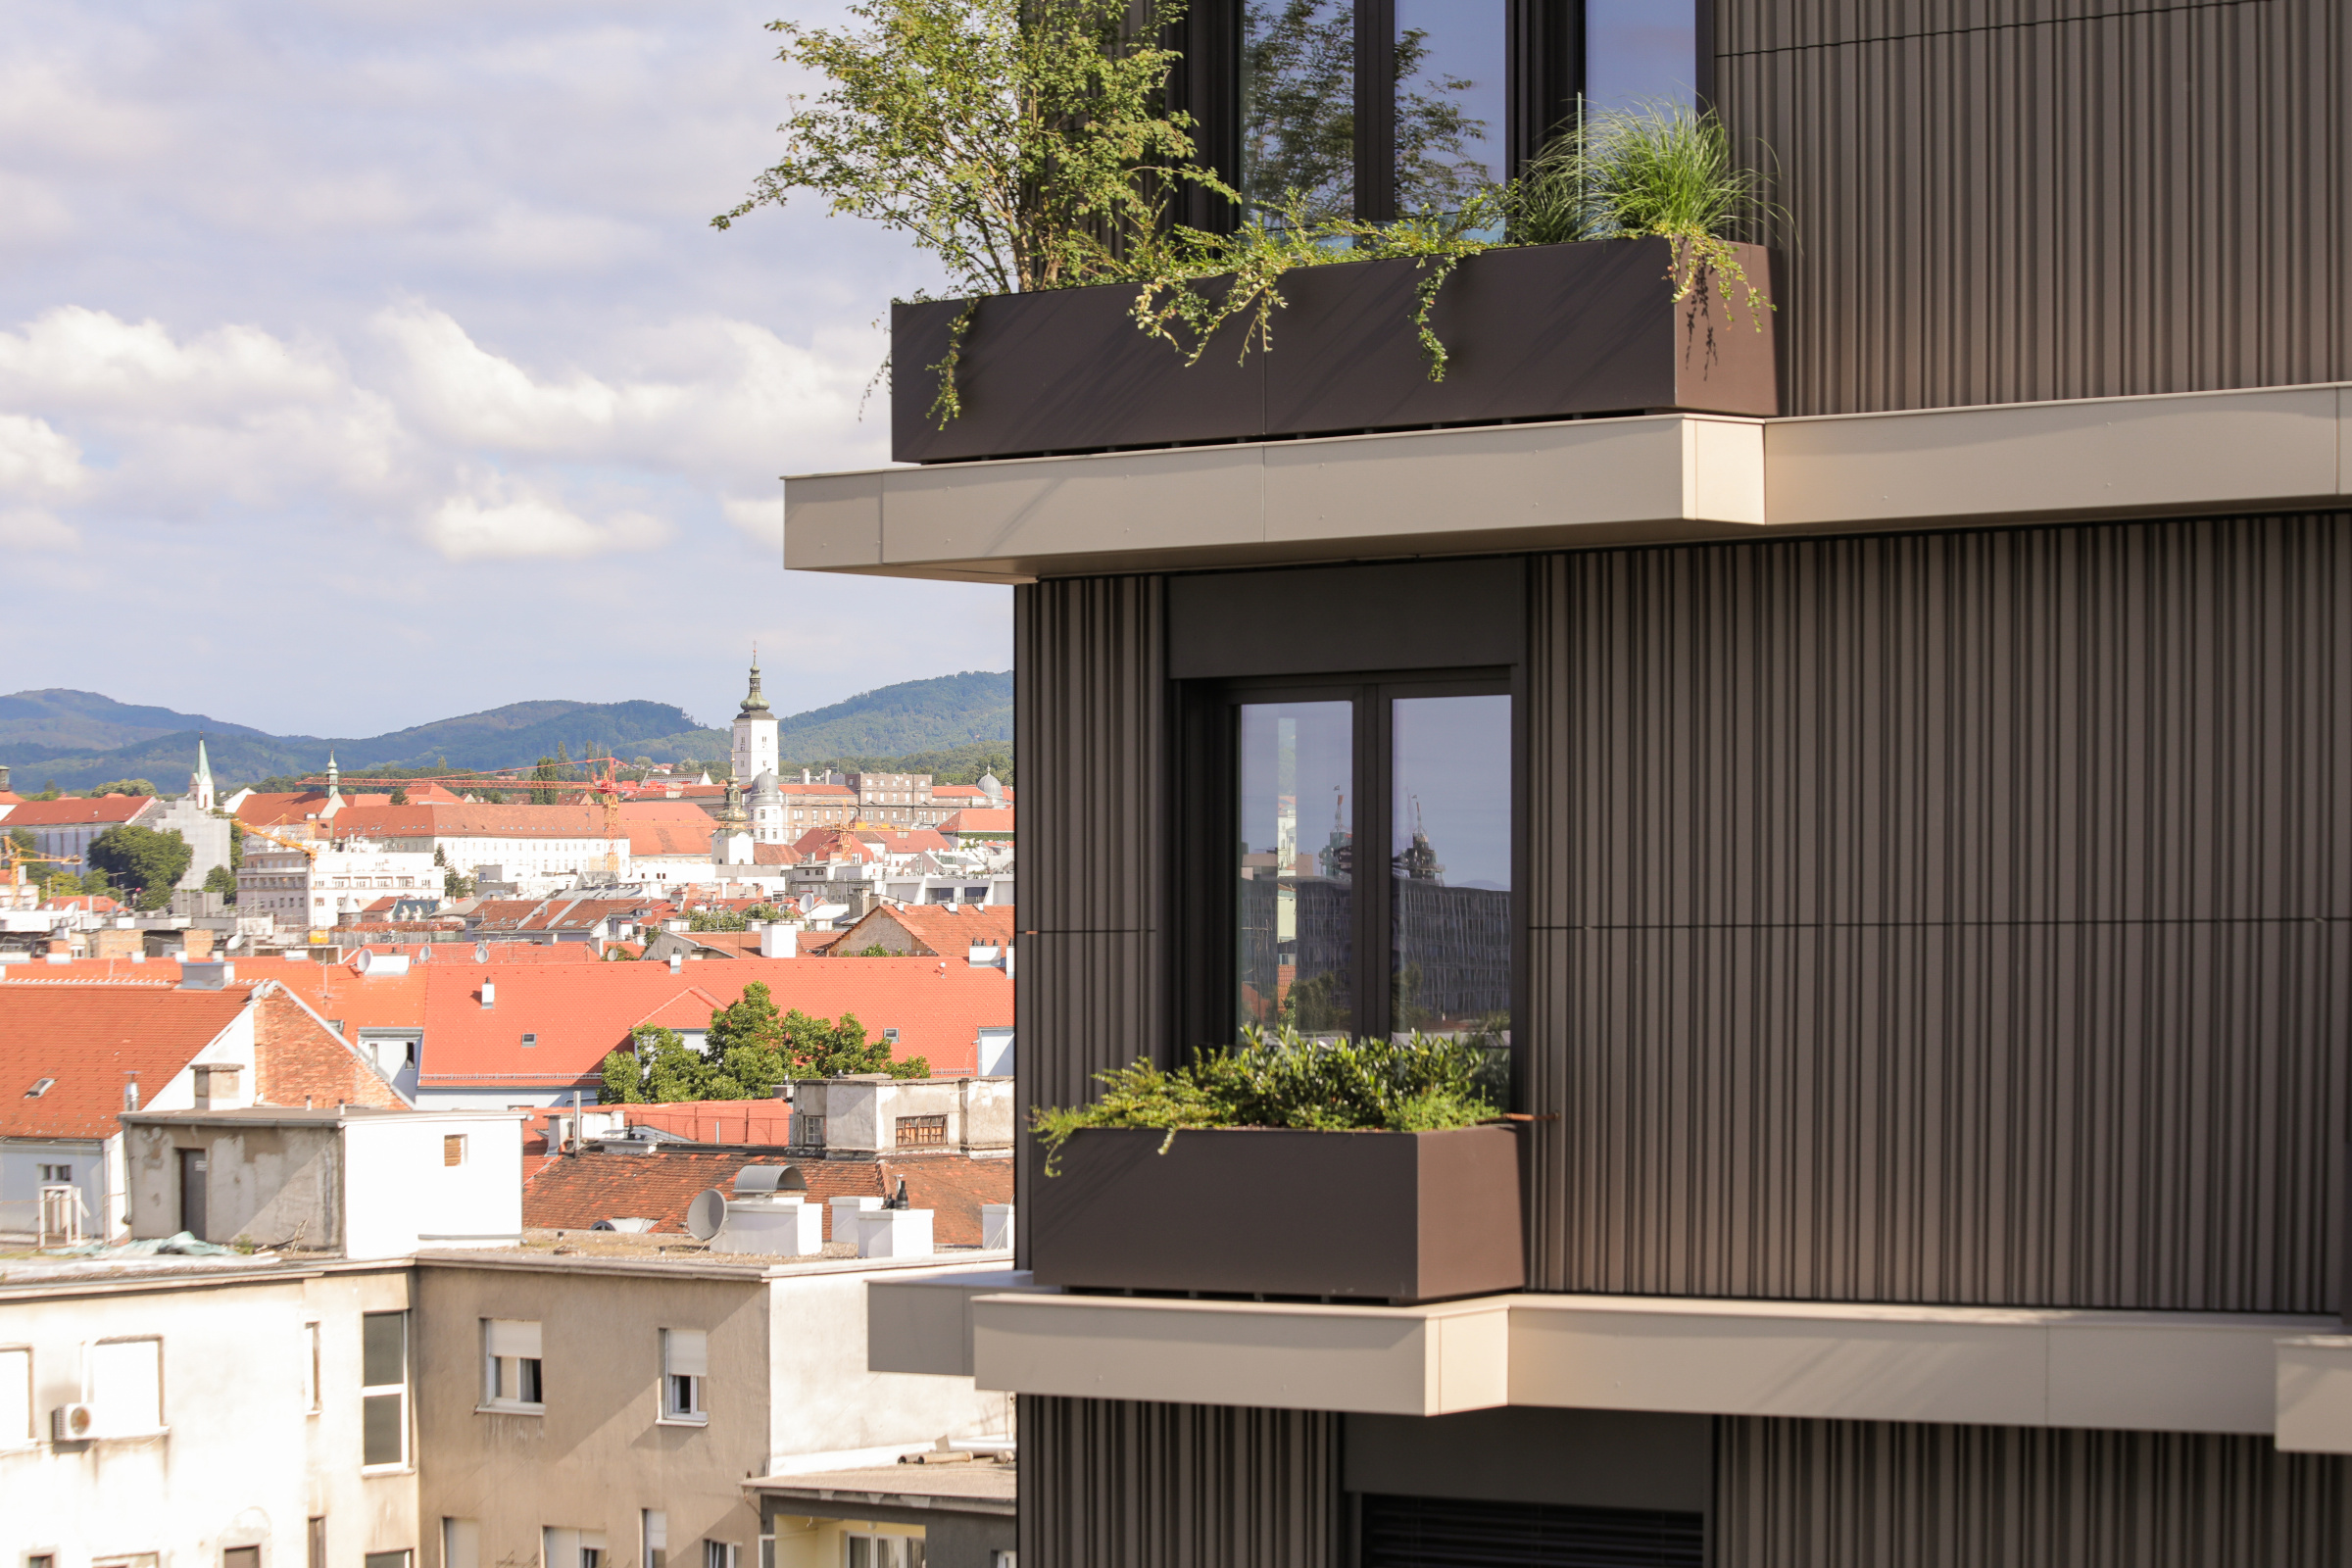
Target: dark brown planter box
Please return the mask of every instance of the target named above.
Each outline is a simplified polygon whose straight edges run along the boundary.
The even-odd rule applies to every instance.
[[[1494,1125],[1426,1133],[1330,1132],[1253,1129],[1181,1131],[1161,1155],[1162,1131],[1083,1129],[1064,1145],[1057,1176],[1035,1179],[1029,1193],[1031,1265],[1038,1283],[1065,1287],[1419,1301],[1517,1290],[1526,1284],[1519,1132]]]
[[[1635,240],[1496,249],[1465,260],[1444,285],[1431,321],[1451,355],[1446,380],[1431,383],[1411,319],[1419,271],[1409,259],[1300,269],[1284,277],[1271,353],[1256,347],[1237,366],[1243,328],[1232,324],[1189,369],[1178,351],[1133,324],[1134,287],[1112,285],[983,298],[965,338],[958,383],[964,412],[941,428],[930,407],[959,300],[893,306],[893,459],[920,463],[1674,410],[1766,416],[1780,412],[1774,313],[1765,311],[1760,331],[1742,303],[1729,310],[1711,288],[1673,301],[1666,240]],[[1772,252],[1740,245],[1743,268],[1778,300]]]

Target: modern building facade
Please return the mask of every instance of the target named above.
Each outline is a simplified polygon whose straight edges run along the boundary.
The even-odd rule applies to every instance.
[[[2352,1552],[2352,16],[2330,2],[1909,6],[1714,0],[1662,70],[1773,152],[1780,416],[1658,410],[1437,428],[1293,426],[1259,440],[1090,452],[1082,441],[787,484],[787,566],[1015,584],[1018,767],[1026,801],[1018,1076],[1024,1104],[1081,1102],[1097,1070],[1229,1040],[1245,1020],[1374,1033],[1428,1022],[1506,1028],[1524,1132],[1526,1291],[1431,1304],[1064,1294],[1005,1275],[938,1319],[983,1386],[1020,1393],[1022,1564],[1686,1563],[1719,1566],[2336,1564]],[[1497,7],[1479,45],[1500,74],[1498,159],[1506,170],[1579,93],[1607,103],[1644,70],[1597,3]],[[1214,157],[1245,152],[1221,57],[1244,13],[1195,6],[1184,90]],[[1359,136],[1353,201],[1367,217],[1411,194]],[[1022,1222],[1040,1223],[1035,1163],[1023,1165]]]

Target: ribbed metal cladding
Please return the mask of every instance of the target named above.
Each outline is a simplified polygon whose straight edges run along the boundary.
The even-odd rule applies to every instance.
[[[1094,1072],[1146,1056],[1161,1057],[1166,1016],[1160,915],[1165,846],[1165,686],[1163,579],[1153,576],[1048,580],[1014,590],[1016,790],[1024,831],[1016,909],[1019,916],[1015,1072],[1020,1106],[1074,1104],[1092,1096]],[[1015,1210],[1022,1257],[1026,1257],[1025,1206]]]
[[[1024,1396],[1017,1411],[1022,1444],[1018,1556],[1025,1568],[1337,1568],[1340,1538],[1338,1418],[1327,1413]]]
[[[2344,1228],[2337,1205],[2352,1065],[2352,517],[2325,515],[2065,527],[1586,553],[1539,563],[1531,651],[1532,878],[1530,1108],[1563,1117],[1536,1127],[1532,1225],[1534,1277],[1544,1289],[1742,1297],[2288,1312],[2333,1309]]]
[[[1781,331],[1789,414],[1828,413],[2256,386],[2352,378],[2352,7],[2325,0],[1715,0],[1717,99],[1736,135],[1773,150],[1775,197],[1790,216]]]
[[[2352,1459],[2277,1452],[2267,1437],[1726,1418],[1720,1420],[1715,1561],[1719,1568],[2339,1568],[2352,1558]]]

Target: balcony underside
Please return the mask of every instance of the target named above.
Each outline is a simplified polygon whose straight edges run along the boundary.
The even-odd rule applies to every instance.
[[[2343,505],[2352,494],[2352,386],[2328,385],[1788,419],[1668,415],[969,463],[795,477],[786,480],[785,564],[790,568],[996,582],[1120,571],[1168,570],[2108,517],[2282,511]]]
[[[985,1389],[1055,1396],[1427,1416],[1500,1405],[2124,1430],[2274,1434],[2282,1449],[2352,1453],[2352,1341],[2334,1320],[2262,1315],[2032,1310],[1564,1296],[1522,1294],[1407,1307],[1070,1295],[1031,1288],[1018,1273],[869,1285],[869,1359],[873,1371],[967,1372]]]

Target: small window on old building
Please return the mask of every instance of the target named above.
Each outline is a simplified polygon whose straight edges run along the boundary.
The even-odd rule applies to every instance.
[[[0,1448],[30,1445],[35,1439],[31,1351],[29,1348],[0,1348]]]
[[[222,1568],[260,1568],[261,1549],[256,1544],[223,1547],[221,1554]],[[371,1558],[368,1568],[377,1568]]]
[[[663,1415],[667,1420],[705,1421],[704,1386],[708,1371],[708,1334],[703,1330],[665,1329],[662,1331],[662,1350],[663,1365]]]
[[[825,1117],[818,1115],[795,1114],[790,1121],[790,1139],[793,1144],[808,1147],[823,1147],[826,1141]]]
[[[464,1135],[446,1135],[443,1140],[444,1166],[460,1166],[465,1163],[466,1139]]]
[[[95,1408],[95,1434],[102,1437],[139,1436],[165,1430],[160,1339],[148,1339],[103,1342],[90,1347],[85,1362],[85,1400]]]
[[[326,1519],[322,1516],[311,1516],[308,1521],[306,1568],[327,1568],[326,1538]]]
[[[480,1553],[479,1544],[480,1530],[478,1520],[444,1516],[442,1520],[442,1568],[479,1568]]]
[[[406,1463],[408,1369],[406,1312],[366,1313],[363,1318],[363,1465],[368,1466],[397,1466]]]
[[[896,1122],[896,1143],[898,1147],[944,1147],[947,1141],[947,1118],[945,1114],[930,1115],[899,1116]]]
[[[544,1408],[544,1392],[541,1353],[541,1325],[534,1321],[509,1320],[483,1320],[484,1361],[483,1403],[490,1408],[538,1412]]]
[[[405,1549],[366,1553],[363,1559],[364,1568],[411,1568],[412,1553]]]
[[[662,1510],[647,1509],[641,1511],[641,1526],[642,1547],[640,1568],[666,1568],[666,1513]]]

